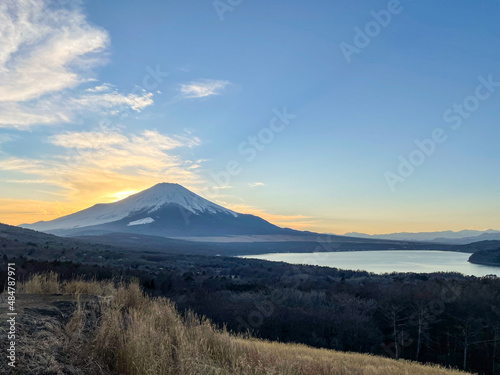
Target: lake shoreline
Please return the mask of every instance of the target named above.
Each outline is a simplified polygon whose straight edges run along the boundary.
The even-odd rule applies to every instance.
[[[358,271],[364,271],[377,274],[396,273],[422,273],[453,272],[471,276],[481,277],[489,275],[494,275],[500,277],[500,267],[496,265],[488,265],[470,262],[470,253],[456,251],[430,250],[371,250],[367,251],[358,250],[352,251],[317,252],[309,253],[269,253],[254,255],[243,255],[238,257],[283,262],[290,264],[303,264],[317,266],[322,266],[340,269]]]

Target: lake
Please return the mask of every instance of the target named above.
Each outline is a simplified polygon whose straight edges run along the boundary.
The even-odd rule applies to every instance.
[[[279,253],[245,256],[245,258],[250,258],[274,261],[280,261],[295,264],[305,264],[332,267],[349,270],[361,270],[375,273],[406,272],[424,273],[439,272],[458,272],[467,275],[479,276],[494,275],[500,276],[500,267],[486,266],[469,263],[468,259],[471,254],[467,253],[428,250],[424,251],[417,250],[405,251],[389,250],[385,251],[362,251],[340,252],[296,253]]]

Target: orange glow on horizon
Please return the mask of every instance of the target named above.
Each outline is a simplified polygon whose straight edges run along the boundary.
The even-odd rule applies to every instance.
[[[350,232],[357,232],[371,234],[379,234],[403,232],[429,232],[449,230],[459,231],[465,228],[470,229],[485,230],[483,224],[473,228],[462,227],[460,218],[440,223],[428,223],[423,220],[412,220],[396,222],[389,216],[383,220],[372,217],[360,217],[362,213],[357,213],[355,217],[347,217],[340,215],[334,218],[309,216],[298,214],[282,214],[270,213],[258,208],[242,204],[231,204],[214,200],[219,204],[237,212],[256,215],[278,226],[321,233],[342,234]],[[0,198],[0,223],[16,225],[41,221],[49,221],[90,207],[98,203],[110,203],[119,201],[154,185],[156,181],[147,182],[141,181],[141,185],[135,185],[125,180],[122,184],[102,184],[87,186],[80,191],[68,190],[68,195],[57,201],[29,199]],[[196,189],[189,188],[196,193]],[[204,197],[213,201],[210,197]],[[485,229],[496,229],[487,227]]]
[[[134,190],[131,190],[127,191],[123,191],[112,194],[111,197],[114,198],[113,202],[116,202],[124,199],[130,196],[139,192],[140,191]]]

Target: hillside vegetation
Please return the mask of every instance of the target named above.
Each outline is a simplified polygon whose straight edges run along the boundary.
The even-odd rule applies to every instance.
[[[500,367],[500,277],[475,278],[453,273],[375,275],[362,271],[352,271],[326,267],[295,265],[244,258],[191,255],[145,250],[141,246],[126,248],[56,237],[24,229],[0,225],[0,269],[6,269],[8,261],[16,264],[16,277],[18,281],[28,280],[33,274],[50,271],[56,272],[62,280],[74,282],[75,278],[128,281],[137,277],[141,287],[148,295],[167,298],[175,303],[178,311],[193,310],[196,314],[208,317],[219,328],[226,326],[231,332],[244,333],[250,331],[252,336],[262,339],[287,343],[300,343],[312,347],[347,352],[353,352],[439,364],[446,367],[488,375],[498,374]],[[40,319],[40,311],[34,309],[25,318],[27,324],[19,324],[32,332],[40,332],[40,327],[31,324],[31,316],[38,322],[45,322],[47,315]],[[61,310],[60,306],[45,305],[50,316]],[[49,319],[48,326],[65,324],[66,314],[63,320]],[[6,272],[0,272],[0,285],[6,285]],[[65,352],[61,343],[59,353]],[[46,335],[53,335],[52,331],[47,331]]]
[[[496,249],[490,250],[485,250],[479,251],[471,255],[468,262],[479,264],[494,266],[500,266],[500,249],[499,244],[495,244],[497,245]]]
[[[85,301],[81,294],[92,294],[99,297],[98,302],[80,302],[73,315],[64,328],[69,338],[67,352],[72,354],[75,366],[85,370],[81,373],[104,374],[131,374],[135,375],[158,374],[181,374],[185,375],[204,374],[267,374],[329,374],[390,375],[394,374],[421,375],[448,375],[465,373],[436,366],[427,366],[403,360],[398,361],[370,355],[345,353],[293,344],[283,344],[234,335],[223,329],[218,329],[207,319],[188,312],[182,316],[178,313],[174,304],[164,298],[152,298],[144,295],[137,282],[116,285],[109,281],[92,281],[74,280],[60,282],[56,274],[36,275],[20,286],[20,292],[30,294],[73,294],[76,300]]]

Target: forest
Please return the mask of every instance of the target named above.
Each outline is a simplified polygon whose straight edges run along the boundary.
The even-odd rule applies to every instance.
[[[152,296],[165,296],[174,302],[181,313],[190,310],[207,317],[220,326],[226,326],[230,331],[249,333],[253,336],[276,341],[302,343],[315,347],[373,354],[433,363],[483,374],[497,374],[500,369],[500,279],[493,276],[478,278],[449,273],[376,275],[365,272],[346,271],[328,267],[306,266],[228,257],[142,255],[151,263],[157,263],[157,267],[144,270],[131,264],[126,267],[115,267],[108,265],[53,261],[40,261],[24,257],[10,258],[4,255],[1,263],[16,262],[20,279],[27,279],[30,275],[51,270],[58,273],[63,280],[81,276],[90,279],[120,280],[138,278],[145,291]],[[0,282],[5,285],[3,273]]]

